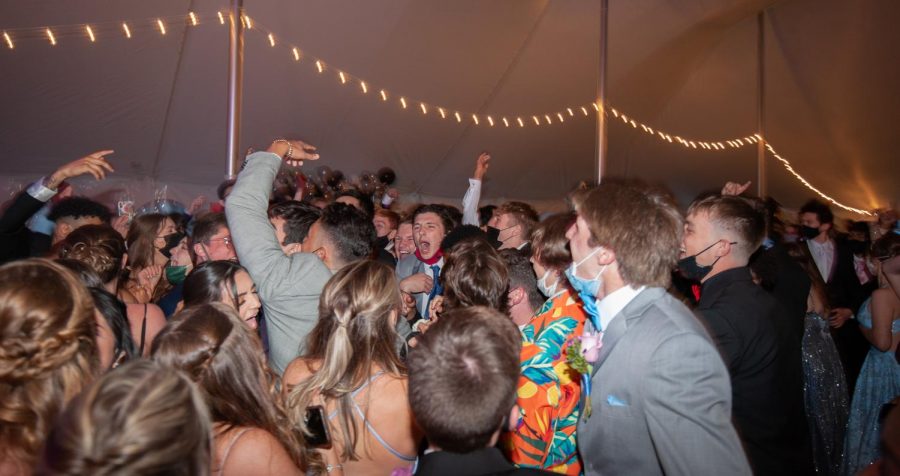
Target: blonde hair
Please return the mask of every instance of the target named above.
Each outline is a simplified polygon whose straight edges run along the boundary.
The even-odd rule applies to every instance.
[[[129,362],[111,371],[86,390],[84,394],[72,402],[50,434],[36,475],[77,475],[88,474],[101,476],[122,474],[143,475],[200,475],[209,473],[211,423],[202,396],[194,384],[183,373],[154,361],[140,360]]]
[[[397,334],[389,316],[400,307],[399,287],[394,271],[386,265],[375,261],[365,260],[344,267],[327,282],[320,299],[318,322],[308,338],[305,359],[319,362],[319,366],[310,377],[294,386],[288,395],[288,410],[293,424],[305,434],[309,434],[305,421],[306,410],[316,395],[336,401],[339,412],[337,417],[344,439],[342,460],[357,460],[358,456],[354,449],[358,441],[351,393],[369,379],[376,364],[385,372],[397,375],[405,375],[406,370],[399,358],[396,348]]]
[[[54,420],[67,402],[81,391],[82,387],[92,381],[100,364],[95,341],[94,305],[90,294],[71,271],[47,259],[29,259],[0,266],[0,461],[10,461],[30,468]]]

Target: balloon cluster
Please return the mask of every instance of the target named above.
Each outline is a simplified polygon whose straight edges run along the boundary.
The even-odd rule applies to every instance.
[[[315,172],[304,180],[297,183],[303,183],[304,188],[304,196],[313,197],[320,197],[330,201],[337,194],[351,189],[355,189],[366,195],[373,196],[380,198],[386,191],[389,186],[393,184],[396,179],[396,173],[389,167],[382,167],[375,173],[365,170],[358,175],[348,178],[341,170],[334,170],[328,166],[323,165],[316,168]]]

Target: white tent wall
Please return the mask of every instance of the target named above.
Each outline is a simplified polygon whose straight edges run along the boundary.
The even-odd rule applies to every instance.
[[[595,174],[595,119],[574,116],[562,124],[524,128],[461,124],[419,111],[416,99],[464,112],[509,117],[548,113],[591,101],[596,94],[599,2],[594,0],[306,1],[245,0],[246,11],[257,23],[246,35],[242,135],[242,147],[263,147],[275,136],[297,136],[319,146],[323,164],[351,175],[389,165],[398,173],[397,186],[411,197],[456,202],[461,197],[478,152],[489,149],[494,157],[483,194],[486,201],[516,198],[533,201],[543,208],[559,208],[559,198],[574,184]],[[766,8],[766,137],[810,182],[839,201],[864,209],[896,202],[900,163],[893,158],[900,141],[894,130],[900,108],[898,53],[900,4],[891,0],[841,1],[681,0],[610,0],[609,97],[611,105],[649,125],[685,137],[711,139],[747,136],[756,129],[756,12]],[[115,148],[116,179],[102,184],[79,180],[87,194],[104,192],[111,202],[126,187],[139,203],[152,199],[156,188],[167,183],[170,197],[186,203],[199,192],[211,197],[225,173],[227,28],[218,24],[214,12],[228,9],[224,1],[41,1],[0,3],[0,29],[110,23],[92,44],[84,35],[62,36],[54,48],[43,37],[17,39],[16,49],[0,51],[0,102],[0,186],[12,191],[62,163],[98,149]],[[719,187],[726,180],[757,180],[755,147],[709,151],[671,144],[611,118],[609,126],[610,171],[615,175],[642,178],[668,185],[684,204],[701,191]],[[769,193],[794,208],[813,194],[768,155]],[[340,69],[390,92],[390,103],[336,80]],[[152,18],[187,14],[188,10],[200,14],[201,26],[170,22],[166,37],[153,30]],[[127,40],[118,28],[121,20],[142,21],[143,29]],[[299,46],[305,58],[296,64],[283,44]],[[323,75],[314,70],[310,55],[328,63]],[[262,28],[274,31],[278,47],[270,48]],[[408,111],[398,107],[399,94],[411,99]]]

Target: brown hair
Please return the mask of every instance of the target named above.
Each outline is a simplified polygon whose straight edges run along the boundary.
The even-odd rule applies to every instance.
[[[706,213],[710,222],[723,231],[731,232],[735,235],[737,242],[734,247],[744,259],[748,259],[759,247],[765,237],[766,227],[766,214],[759,203],[739,196],[721,195],[714,195],[696,201],[690,205],[687,212],[688,216],[700,213]]]
[[[520,371],[519,353],[521,346],[521,338],[517,328],[508,317],[490,308],[475,306],[450,311],[419,338],[419,343],[410,352],[408,362],[410,370],[409,385],[410,404],[415,417],[430,442],[444,450],[459,453],[466,453],[486,447],[510,411],[516,399],[516,387]]]
[[[457,243],[445,257],[446,262],[442,269],[440,279],[444,289],[444,309],[478,305],[490,307],[506,314],[508,306],[507,295],[509,287],[509,278],[506,264],[497,251],[483,239],[471,238]]]
[[[534,227],[539,222],[539,216],[533,207],[527,203],[516,201],[511,201],[502,204],[499,208],[496,209],[495,213],[500,214],[511,214],[516,224],[521,225],[521,235],[525,240],[530,236]]]
[[[225,424],[226,430],[238,426],[261,428],[276,437],[298,466],[304,464],[297,435],[291,432],[280,394],[277,390],[278,378],[267,366],[260,341],[244,324],[233,309],[222,303],[212,303],[194,306],[177,314],[154,340],[152,348],[152,359],[184,371],[198,384],[205,397],[213,422]]]
[[[537,278],[527,255],[520,251],[515,249],[506,249],[498,251],[506,265],[509,278],[509,289],[520,288],[524,291],[532,309],[537,311],[544,302],[546,300],[537,287]]]
[[[572,263],[572,257],[568,245],[567,233],[576,220],[577,215],[573,212],[568,212],[551,215],[538,224],[531,235],[532,257],[544,267],[558,271],[566,269]]]
[[[572,196],[576,211],[587,223],[591,232],[591,245],[607,247],[614,251],[621,276],[628,285],[668,287],[671,281],[671,272],[674,268],[678,258],[683,230],[683,219],[669,196],[661,190],[636,181],[605,181],[589,191],[576,193]]]
[[[194,220],[193,228],[188,243],[188,251],[193,262],[197,263],[197,256],[193,246],[199,244],[207,245],[212,237],[223,227],[228,227],[227,219],[223,212],[208,212],[201,215]]]
[[[147,214],[136,217],[130,227],[125,239],[128,254],[127,267],[123,277],[123,281],[129,278],[131,272],[153,265],[155,254],[157,249],[154,244],[158,234],[162,229],[168,216],[160,214]],[[161,278],[151,294],[151,301],[163,296],[171,288],[165,278]]]
[[[811,282],[811,292],[815,294],[820,302],[823,304],[823,317],[828,315],[830,309],[827,291],[827,286],[813,260],[809,254],[802,249],[806,246],[796,243],[784,243],[784,247],[788,255],[796,261],[808,276]]]
[[[871,255],[873,259],[885,260],[900,254],[900,235],[893,233],[888,233],[883,236],[874,242],[871,247]]]
[[[396,229],[399,225],[401,220],[399,214],[393,211],[387,209],[379,208],[375,210],[374,215],[386,218],[389,222],[392,229]]]
[[[385,264],[370,260],[364,260],[347,265],[335,274],[326,284],[320,298],[318,322],[308,337],[305,359],[319,361],[320,365],[310,377],[294,386],[289,392],[288,405],[293,424],[306,433],[305,412],[316,395],[336,401],[341,435],[345,440],[341,460],[358,460],[355,450],[359,437],[356,430],[351,393],[371,376],[376,365],[389,374],[406,375],[405,367],[399,359],[395,345],[398,337],[391,316],[400,306],[399,286],[394,271]]]
[[[109,225],[86,225],[76,229],[65,238],[59,253],[60,257],[80,261],[91,267],[98,275],[104,284],[108,283],[119,277],[122,269],[122,259],[125,253],[125,241],[119,233]]]
[[[101,476],[123,474],[158,475],[195,475],[208,474],[210,457],[210,422],[206,406],[195,385],[180,372],[152,361],[140,360],[127,363],[109,372],[70,404],[48,438],[37,471],[37,476],[84,474]]]
[[[0,460],[9,460],[26,467],[30,467],[54,420],[67,402],[94,378],[99,362],[95,339],[94,305],[91,296],[72,272],[47,259],[28,259],[0,266]]]

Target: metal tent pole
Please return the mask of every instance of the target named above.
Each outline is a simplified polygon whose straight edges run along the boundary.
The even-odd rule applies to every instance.
[[[761,10],[757,16],[758,35],[757,48],[758,73],[757,80],[757,132],[761,138],[757,144],[757,193],[759,197],[764,197],[767,193],[765,130],[765,46],[764,38],[765,36],[765,11]]]
[[[227,175],[230,179],[236,176],[239,161],[242,88],[244,40],[243,11],[243,0],[232,0],[230,16],[228,79],[227,148],[228,158]]]
[[[600,107],[597,113],[597,143],[596,141],[597,177],[598,183],[602,181],[604,177],[608,176],[608,136],[607,132],[608,126],[606,113],[607,103],[606,87],[607,85],[607,60],[608,26],[608,0],[601,0],[600,4],[600,33],[599,56],[599,70],[597,98]]]

